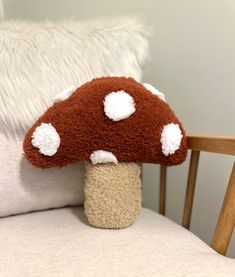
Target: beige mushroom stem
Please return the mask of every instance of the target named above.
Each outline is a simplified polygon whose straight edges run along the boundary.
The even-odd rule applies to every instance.
[[[112,228],[117,229],[126,227],[133,223],[139,214],[141,207],[141,169],[140,164],[134,163],[119,163],[116,165],[113,163],[100,164],[94,165],[88,161],[86,164],[85,193],[85,213],[90,224],[96,227],[105,228]]]

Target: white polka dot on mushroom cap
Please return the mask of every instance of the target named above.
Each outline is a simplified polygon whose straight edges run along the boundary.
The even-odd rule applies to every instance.
[[[179,126],[178,124],[171,123],[164,126],[161,135],[161,141],[160,139],[162,146],[162,151],[165,156],[168,156],[174,154],[180,147],[181,141],[183,136]]]
[[[95,152],[94,150],[90,156],[90,159],[93,164],[104,163],[111,163],[118,164],[117,158],[116,157],[112,152],[101,150],[96,150]]]
[[[143,86],[153,94],[157,96],[162,100],[165,102],[166,102],[165,95],[153,86],[152,85],[147,83],[143,83]]]
[[[56,130],[52,125],[51,123],[41,123],[41,125],[37,127],[36,128],[32,135],[32,140],[31,142],[34,147],[38,148],[40,153],[47,156],[52,156],[56,153],[58,148],[59,148],[60,142],[60,137]]]
[[[134,100],[129,94],[122,90],[123,91],[112,92],[107,95],[106,96],[104,100],[104,111],[107,117],[112,120],[114,121],[118,121],[123,120],[130,117],[135,111],[135,104]]]

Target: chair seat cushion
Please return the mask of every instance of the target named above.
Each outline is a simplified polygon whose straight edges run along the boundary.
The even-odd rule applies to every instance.
[[[9,217],[0,219],[0,275],[5,277],[12,276],[89,276],[169,276],[221,276],[235,276],[235,260],[221,256],[190,232],[165,217],[146,209],[142,209],[140,216],[134,224],[126,229],[114,230],[97,229],[88,225],[83,209],[76,207],[59,209]]]

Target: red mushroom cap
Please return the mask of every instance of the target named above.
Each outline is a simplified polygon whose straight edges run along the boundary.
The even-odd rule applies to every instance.
[[[181,124],[167,103],[166,103],[156,95],[150,92],[145,86],[131,78],[119,77],[103,77],[91,81],[81,86],[66,100],[56,103],[45,112],[36,122],[28,132],[25,137],[24,146],[25,157],[35,166],[44,168],[65,166],[65,165],[83,160],[95,159],[95,154],[97,150],[101,150],[116,161],[123,162],[133,162],[156,163],[168,166],[182,163],[185,160],[187,151],[185,132]]]

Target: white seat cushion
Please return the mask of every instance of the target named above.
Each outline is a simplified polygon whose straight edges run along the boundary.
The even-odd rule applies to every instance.
[[[97,229],[89,226],[84,215],[82,208],[65,208],[16,216],[0,219],[0,276],[34,276],[70,276],[129,276],[198,276],[217,276],[222,277],[235,276],[235,260],[224,257],[218,254],[193,234],[166,218],[146,209],[142,209],[141,215],[133,225],[125,229],[117,230],[111,230]]]

